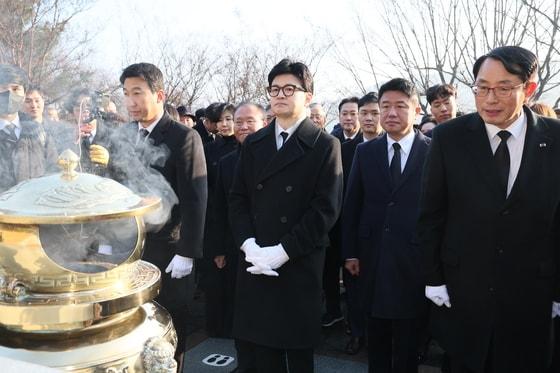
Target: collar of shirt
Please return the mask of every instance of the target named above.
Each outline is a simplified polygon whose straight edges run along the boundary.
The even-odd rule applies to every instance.
[[[401,140],[397,141],[396,141],[389,136],[391,135],[387,135],[387,142],[388,150],[389,154],[392,154],[393,148],[393,143],[398,142],[401,147],[401,151],[403,156],[406,157],[409,155],[411,150],[415,135],[415,131],[411,130],[409,134],[405,135]],[[392,160],[390,156],[389,161]]]
[[[504,129],[511,133],[512,137],[518,139],[523,134],[526,127],[526,117],[524,111],[522,111],[521,114],[511,125]],[[487,133],[489,139],[491,144],[495,143],[500,144],[501,140],[497,134],[503,129],[491,124],[485,123],[485,126]]]
[[[19,116],[17,113],[16,116],[14,120],[12,121],[8,121],[4,119],[0,119],[0,130],[4,130],[5,127],[10,123],[15,125],[16,129],[16,130],[20,130],[21,128]]]
[[[294,125],[293,125],[287,129],[284,129],[277,124],[279,123],[275,123],[275,135],[277,146],[277,150],[278,148],[279,150],[282,145],[282,138],[280,134],[283,132],[287,132],[288,136],[285,141],[289,141],[288,140],[291,136],[297,129],[301,123],[305,120],[307,116],[305,115],[300,118],[300,119],[296,121]]]
[[[344,133],[343,131],[343,136],[345,141],[349,140],[353,140],[358,134],[359,132],[358,130],[355,134],[354,132],[354,135],[350,137],[347,137]]]
[[[149,134],[147,135],[149,136],[159,121],[160,121],[164,114],[164,111],[162,111],[158,117],[147,127],[143,127],[138,121],[138,131],[141,129],[145,129],[147,130]]]

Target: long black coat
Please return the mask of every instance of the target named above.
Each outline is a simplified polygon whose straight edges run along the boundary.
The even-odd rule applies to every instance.
[[[379,318],[396,319],[417,317],[421,314],[425,306],[423,273],[421,267],[421,253],[415,238],[417,217],[419,212],[420,186],[423,167],[430,140],[416,131],[410,154],[398,184],[394,186],[390,176],[386,134],[379,138],[358,146],[347,185],[342,218],[342,239],[343,255],[344,259],[355,258],[360,260],[359,288],[363,291],[362,299],[370,315]]]
[[[550,345],[552,299],[560,300],[560,249],[557,232],[560,226],[560,121],[537,116],[525,107],[527,130],[520,169],[508,199],[499,188],[498,172],[493,163],[493,156],[483,121],[477,113],[463,116],[435,128],[424,175],[423,194],[419,224],[419,238],[426,261],[427,284],[434,286],[446,284],[450,298],[451,308],[432,306],[433,333],[447,351],[475,371],[482,371],[491,341],[493,346],[494,371],[513,373],[544,372]]]
[[[342,200],[342,173],[339,141],[315,127],[310,120],[306,118],[281,149],[277,152],[275,137],[275,122],[248,137],[244,142],[230,197],[230,222],[235,241],[238,248],[247,238],[255,237],[258,244],[263,247],[281,243],[291,260],[278,269],[279,277],[255,275],[245,272],[249,265],[241,253],[238,272],[233,335],[240,339],[276,348],[309,348],[320,341],[320,330],[322,279],[325,249],[329,242],[327,234],[337,218]]]

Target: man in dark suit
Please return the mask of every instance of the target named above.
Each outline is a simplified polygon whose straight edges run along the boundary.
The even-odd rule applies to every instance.
[[[244,369],[270,373],[291,371],[304,373],[314,371],[313,348],[320,340],[321,322],[321,278],[329,231],[337,218],[342,200],[342,174],[339,142],[315,126],[305,115],[313,96],[312,75],[305,64],[284,59],[271,70],[268,77],[271,106],[277,117],[271,124],[247,138],[243,144],[230,197],[230,222],[236,244],[244,252],[238,270],[233,335],[237,340],[239,365]]]
[[[341,100],[338,107],[339,113],[339,120],[341,131],[334,131],[330,134],[334,136],[342,143],[353,140],[357,137],[359,142],[363,139],[361,134],[360,125],[358,114],[358,105],[359,97],[348,97]]]
[[[371,92],[363,96],[358,102],[358,114],[362,136],[358,136],[352,140],[342,144],[341,150],[344,180],[344,188],[346,188],[354,157],[357,146],[363,143],[378,138],[384,132],[380,124],[380,113],[377,93]],[[366,315],[361,300],[361,295],[359,289],[359,281],[344,268],[343,273],[344,284],[346,289],[347,317],[350,333],[350,338],[345,347],[346,353],[353,355],[358,353],[365,343]],[[331,233],[330,237],[332,246],[336,245],[341,246],[340,237],[340,217],[335,227]]]
[[[560,127],[558,121],[534,115],[524,104],[538,86],[531,78],[537,71],[537,58],[532,52],[519,47],[498,47],[477,60],[472,68],[475,81],[473,88],[477,112],[457,118],[435,128],[424,175],[419,231],[421,248],[426,259],[427,280],[426,295],[439,307],[432,307],[431,318],[433,334],[449,354],[452,372],[504,372],[513,373],[544,372],[549,362],[551,326],[551,309],[557,312],[560,299],[560,257],[558,235],[560,224]]]
[[[239,255],[239,246],[235,245],[228,218],[228,198],[235,173],[235,169],[241,150],[237,148],[220,159],[217,166],[217,175],[213,198],[214,206],[209,223],[209,231],[212,232],[209,239],[208,249],[205,248],[205,256],[212,258],[212,263],[217,273],[217,280],[213,289],[215,293],[214,297],[220,300],[213,311],[216,329],[221,330],[225,336],[230,336],[233,318],[233,311],[235,288]],[[257,104],[243,103],[235,110],[234,119],[234,136],[241,145],[247,136],[264,127],[266,123],[265,109]]]
[[[425,307],[420,253],[415,238],[416,222],[419,210],[420,188],[423,164],[430,140],[412,128],[420,109],[416,88],[409,82],[398,77],[382,85],[379,90],[380,124],[387,133],[378,139],[358,146],[348,181],[342,219],[342,242],[346,269],[353,275],[358,277],[359,285],[364,297],[365,308],[368,312],[369,372],[382,373],[408,373],[417,372],[417,321]]]
[[[179,200],[173,207],[168,220],[157,232],[149,232],[146,238],[143,259],[155,264],[162,272],[162,282],[159,296],[155,300],[164,306],[170,313],[178,335],[178,346],[175,356],[181,369],[183,352],[185,348],[186,319],[186,307],[189,296],[188,287],[194,259],[202,256],[203,227],[205,218],[207,194],[206,169],[202,143],[196,132],[172,120],[164,111],[165,94],[163,88],[163,75],[157,67],[148,63],[139,63],[128,66],[123,72],[120,78],[124,93],[126,106],[130,116],[134,121],[125,129],[130,134],[129,138],[137,144],[147,144],[165,151],[168,158],[150,163],[150,167],[162,174]],[[149,151],[138,151],[138,157],[146,157]],[[138,145],[137,149],[146,149]]]
[[[192,128],[197,131],[200,136],[203,143],[204,144],[211,142],[215,140],[215,135],[217,132],[217,128],[216,124],[212,122],[207,120],[205,116],[205,109],[200,109],[196,111],[197,118],[196,123]]]

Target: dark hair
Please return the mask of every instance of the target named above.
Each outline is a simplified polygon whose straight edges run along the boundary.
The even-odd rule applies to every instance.
[[[359,99],[358,104],[358,108],[360,108],[371,103],[378,103],[378,96],[376,92],[370,92],[368,93]]]
[[[520,77],[523,83],[527,82],[538,67],[538,61],[536,56],[528,50],[517,46],[502,46],[494,49],[477,59],[473,67],[473,74],[475,79],[476,79],[481,66],[486,59],[491,58],[500,61],[508,72],[512,74]]]
[[[30,85],[26,90],[26,94],[36,91],[44,100],[46,98],[45,93],[40,86],[36,85]]]
[[[295,76],[299,80],[301,84],[303,89],[307,92],[313,93],[313,78],[311,73],[308,67],[304,64],[300,62],[296,62],[289,59],[285,58],[272,68],[268,75],[268,83],[270,87],[273,81],[277,76],[285,74],[290,74]]]
[[[11,84],[17,84],[23,86],[25,90],[27,89],[28,81],[27,77],[24,71],[20,68],[14,65],[8,64],[0,64],[0,84],[4,85]]]
[[[164,86],[163,75],[160,69],[156,66],[150,63],[137,63],[129,66],[124,69],[120,77],[120,83],[124,85],[125,80],[128,78],[140,78],[144,80],[148,85],[152,93],[154,93],[159,90],[163,90]]]
[[[209,121],[214,123],[219,121],[221,116],[225,111],[230,111],[232,114],[236,111],[234,105],[227,103],[211,103],[205,110],[205,116]]]
[[[256,108],[262,116],[263,121],[265,118],[266,120],[266,109],[261,105],[260,104],[247,101],[243,102],[242,102],[235,107],[235,111],[234,114],[242,107],[248,106]]]
[[[449,84],[438,84],[428,88],[426,91],[426,99],[430,105],[434,100],[447,98],[451,96],[457,96],[457,90],[453,85]]]
[[[356,103],[358,106],[359,100],[359,98],[355,96],[351,96],[353,97],[348,97],[341,100],[338,106],[338,111],[340,112],[343,105],[349,103]]]
[[[195,111],[195,116],[197,121],[201,119],[203,117],[205,117],[205,110],[204,108],[200,108]]]
[[[418,100],[417,91],[413,84],[409,81],[405,79],[401,78],[394,78],[381,86],[379,90],[378,96],[380,100],[385,92],[390,91],[398,91],[403,93],[410,98],[414,98]]]
[[[66,100],[64,104],[64,109],[71,113],[74,107],[80,105],[80,97],[86,97],[90,98],[92,106],[97,104],[96,96],[94,91],[87,88],[79,88],[73,90],[70,94]]]

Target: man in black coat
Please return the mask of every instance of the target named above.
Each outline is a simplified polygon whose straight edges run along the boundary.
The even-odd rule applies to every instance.
[[[380,123],[387,134],[377,139],[358,146],[347,185],[342,220],[342,232],[343,254],[346,269],[353,275],[358,277],[359,288],[363,295],[364,307],[368,314],[369,372],[382,373],[417,373],[417,323],[425,308],[424,288],[421,265],[421,256],[415,237],[416,223],[419,210],[420,188],[423,165],[430,140],[412,129],[416,116],[421,111],[416,90],[410,82],[397,77],[381,86],[379,91]]]
[[[340,144],[336,139],[320,130],[305,115],[313,95],[312,75],[304,64],[286,59],[276,65],[268,75],[271,104],[276,118],[271,124],[247,138],[243,144],[230,197],[230,222],[236,244],[246,254],[241,256],[238,270],[233,335],[237,340],[239,364],[245,369],[251,367],[258,372],[269,373],[290,371],[304,373],[313,371],[313,347],[320,341],[321,295],[321,281],[325,250],[329,242],[327,234],[334,223],[340,210],[342,195],[342,173],[340,157]]]
[[[197,118],[196,123],[193,128],[200,136],[203,144],[215,141],[215,134],[217,133],[217,129],[216,124],[209,121],[207,119],[205,116],[205,109],[200,109],[196,111]]]
[[[148,63],[139,63],[128,66],[121,75],[120,81],[123,86],[126,107],[130,116],[134,121],[124,129],[127,133],[129,138],[136,146],[138,159],[147,161],[151,168],[163,176],[179,200],[171,209],[170,216],[161,229],[147,234],[143,259],[157,265],[162,272],[162,281],[160,293],[156,300],[168,310],[172,317],[178,336],[178,344],[176,355],[180,369],[182,364],[182,355],[185,349],[186,307],[189,296],[188,287],[194,259],[202,256],[202,245],[207,195],[206,169],[202,143],[196,132],[172,120],[164,111],[165,94],[163,88],[163,75],[157,67]],[[161,150],[167,157],[158,159],[147,159],[155,150]],[[120,168],[134,173],[134,164],[128,164]],[[157,186],[147,185],[148,189]]]
[[[215,328],[222,331],[225,336],[231,336],[233,316],[234,296],[240,247],[235,245],[228,218],[228,198],[235,174],[235,169],[241,150],[238,148],[220,159],[217,166],[217,172],[216,183],[214,187],[214,208],[210,214],[209,227],[208,231],[211,232],[208,246],[205,250],[205,256],[210,258],[217,274],[217,280],[213,289],[214,297],[220,300],[213,311]],[[234,119],[234,136],[241,145],[247,136],[264,127],[266,118],[264,108],[258,104],[244,103],[235,110]]]
[[[431,314],[433,334],[449,354],[452,372],[478,372],[543,373],[549,363],[551,337],[551,318],[557,313],[560,299],[560,245],[558,232],[560,225],[560,130],[559,121],[536,116],[523,105],[538,86],[531,78],[538,69],[536,56],[524,48],[507,46],[494,49],[476,61],[473,70],[475,81],[473,88],[477,112],[454,119],[435,128],[424,175],[419,231],[420,245],[426,259],[427,281],[426,294],[438,307],[433,306]]]

